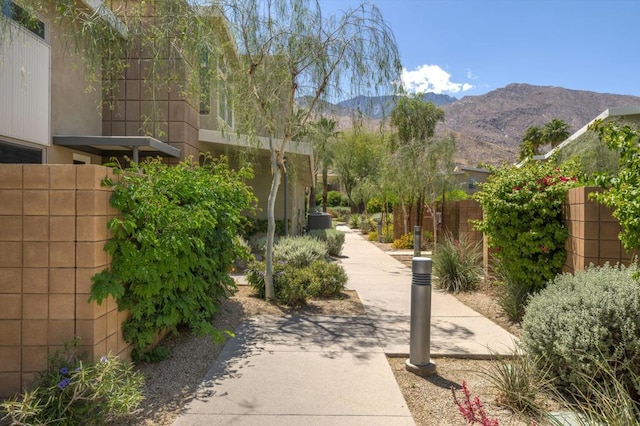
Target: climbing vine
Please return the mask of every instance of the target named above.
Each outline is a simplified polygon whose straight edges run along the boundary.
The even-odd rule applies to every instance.
[[[208,159],[202,167],[190,160],[182,162],[176,166],[168,166],[155,159],[141,164],[139,168],[124,170],[116,168],[117,180],[104,182],[115,189],[110,204],[121,212],[120,216],[111,220],[108,226],[113,235],[104,248],[112,257],[111,267],[94,276],[91,299],[100,303],[110,296],[114,297],[120,310],[129,310],[130,318],[123,326],[125,340],[134,345],[134,356],[142,355],[160,330],[173,329],[179,324],[185,324],[195,331],[219,338],[223,335],[211,325],[210,320],[218,310],[219,300],[235,288],[234,281],[227,275],[234,262],[243,253],[235,243],[241,220],[241,213],[248,210],[255,200],[244,180],[252,175],[247,168],[232,172],[225,161]]]
[[[589,129],[596,131],[600,139],[611,150],[619,152],[619,171],[616,176],[604,175],[599,176],[595,181],[606,188],[604,192],[592,194],[597,201],[613,209],[612,215],[619,220],[622,230],[619,237],[625,249],[640,248],[640,130],[627,125],[622,125],[612,122],[606,124],[601,121],[596,121]]]

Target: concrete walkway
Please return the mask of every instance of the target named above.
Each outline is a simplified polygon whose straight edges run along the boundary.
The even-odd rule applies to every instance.
[[[349,277],[348,289],[356,289],[368,315],[360,317],[314,316],[302,317],[254,317],[244,322],[236,332],[236,338],[230,340],[205,378],[197,395],[185,408],[174,425],[374,425],[414,425],[413,420],[386,359],[386,354],[408,357],[411,280],[410,269],[347,228],[340,228],[347,233],[341,261]],[[495,324],[459,302],[452,296],[433,290],[432,297],[431,356],[486,357],[492,352],[510,354],[513,347],[514,337]]]

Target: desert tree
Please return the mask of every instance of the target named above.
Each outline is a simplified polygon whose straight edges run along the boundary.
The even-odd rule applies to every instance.
[[[386,174],[394,181],[402,207],[404,219],[404,232],[409,233],[411,210],[415,207],[416,220],[415,225],[422,226],[422,207],[425,203],[426,191],[438,174],[444,173],[446,167],[442,167],[441,160],[449,161],[451,149],[443,149],[454,141],[449,138],[435,140],[434,136],[437,123],[444,120],[444,111],[432,103],[423,101],[420,94],[400,97],[391,113],[390,124],[397,131],[390,139],[390,161],[387,163],[391,172]],[[449,156],[440,158],[444,153]]]
[[[332,164],[334,147],[337,137],[339,133],[336,129],[336,121],[325,117],[321,117],[318,121],[310,123],[310,133],[314,147],[315,163],[321,165],[322,185],[322,211],[327,212],[328,176],[328,171]],[[310,205],[315,205],[315,193],[312,188],[310,199]]]
[[[550,144],[553,149],[559,144],[568,138],[570,135],[569,129],[570,127],[567,123],[562,120],[554,118],[546,123],[542,129],[543,139],[544,143]]]
[[[318,0],[239,0],[226,2],[216,2],[229,22],[229,27],[237,42],[238,66],[232,73],[234,89],[234,107],[243,124],[239,131],[249,135],[266,134],[269,138],[272,181],[267,206],[268,229],[266,249],[265,294],[267,299],[274,298],[272,267],[275,227],[274,208],[281,177],[286,171],[285,152],[312,118],[319,101],[363,94],[390,94],[399,80],[401,67],[396,43],[392,32],[375,5],[365,3],[356,8],[343,10],[334,15],[324,16]],[[303,97],[308,101],[305,110],[297,109],[296,100]]]

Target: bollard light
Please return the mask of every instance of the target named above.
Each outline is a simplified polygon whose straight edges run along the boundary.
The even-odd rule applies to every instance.
[[[421,255],[421,227],[416,225],[415,227],[414,225],[414,257],[420,257]]]
[[[406,363],[406,370],[421,376],[435,374],[436,370],[436,365],[430,360],[430,336],[431,314],[431,285],[432,259],[423,257],[413,257],[412,262],[411,310],[410,325],[410,355]]]
[[[382,219],[380,218],[381,219],[377,219],[377,238],[379,243],[382,243],[383,241],[383,234],[382,236],[383,230],[382,223]]]

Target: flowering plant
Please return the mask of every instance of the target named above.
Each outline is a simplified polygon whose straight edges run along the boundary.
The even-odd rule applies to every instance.
[[[49,368],[40,375],[33,389],[15,398],[4,401],[1,406],[1,411],[6,415],[0,420],[9,419],[14,424],[48,424],[52,423],[64,425],[89,424],[104,424],[115,418],[131,414],[142,400],[142,376],[132,370],[132,366],[111,355],[103,356],[96,362],[85,360],[78,356],[73,348],[77,347],[79,339],[75,339],[71,345],[67,344],[64,349],[55,353],[49,360]]]
[[[464,400],[460,401],[457,396],[453,387],[451,389],[454,401],[454,402],[458,407],[459,411],[468,424],[480,424],[483,426],[498,426],[499,424],[498,420],[494,418],[493,419],[488,416],[485,409],[478,396],[471,398],[471,393],[466,384],[463,380],[462,385],[462,389],[464,397]]]
[[[513,280],[530,292],[539,290],[560,271],[566,258],[564,244],[568,234],[561,220],[561,209],[568,190],[578,184],[575,167],[571,162],[558,166],[551,160],[547,162],[531,161],[521,167],[509,166],[499,168],[491,167],[492,175],[475,196],[481,205],[483,212],[483,220],[474,221],[474,226],[488,237],[489,246],[494,248],[494,255],[500,262],[500,268]]]

